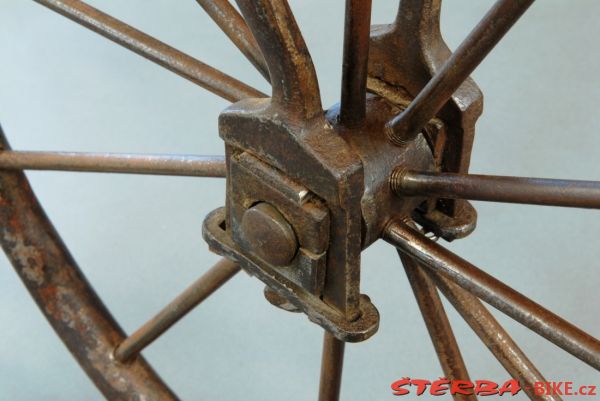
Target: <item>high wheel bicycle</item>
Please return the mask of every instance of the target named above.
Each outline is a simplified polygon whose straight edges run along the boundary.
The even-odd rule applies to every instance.
[[[265,283],[265,299],[284,310],[302,313],[325,330],[319,399],[338,400],[345,343],[365,341],[377,332],[380,315],[371,300],[360,292],[360,252],[381,238],[397,248],[447,379],[466,380],[470,379],[438,294],[445,296],[532,399],[561,399],[555,395],[535,395],[528,387],[545,379],[483,304],[483,300],[590,366],[600,371],[600,341],[439,245],[437,239],[451,241],[467,236],[475,229],[477,214],[468,200],[477,200],[590,208],[600,208],[600,186],[597,182],[473,175],[468,173],[475,123],[482,110],[482,95],[469,75],[531,4],[534,0],[499,0],[453,54],[441,39],[439,24],[440,1],[428,0],[401,1],[395,22],[385,26],[370,26],[370,1],[347,0],[341,103],[324,111],[311,58],[288,4],[283,0],[237,1],[239,11],[226,1],[198,1],[273,87],[269,96],[77,0],[37,1],[234,103],[219,115],[219,133],[225,144],[225,157],[97,154],[13,151],[4,136],[0,156],[0,204],[3,230],[1,241],[6,253],[46,317],[97,387],[109,399],[177,399],[139,354],[150,343],[242,269]],[[226,206],[209,213],[204,222],[202,235],[212,250],[224,258],[141,328],[127,336],[110,315],[83,276],[41,208],[21,170],[31,169],[157,174],[227,178]],[[474,394],[456,394],[454,399],[476,399]]]

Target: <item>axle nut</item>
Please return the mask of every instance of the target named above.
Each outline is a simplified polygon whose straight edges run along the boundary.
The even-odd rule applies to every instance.
[[[256,255],[265,261],[275,266],[286,266],[291,262],[297,251],[298,245],[296,236],[291,226],[276,208],[264,201],[253,206],[244,212],[240,226],[242,239],[246,247]]]

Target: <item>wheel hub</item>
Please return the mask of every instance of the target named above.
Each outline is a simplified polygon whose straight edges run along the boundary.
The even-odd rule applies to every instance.
[[[395,219],[403,219],[422,209],[431,214],[436,207],[437,202],[420,197],[397,197],[390,188],[390,175],[399,167],[423,171],[440,170],[446,138],[446,125],[440,120],[433,120],[421,133],[401,148],[392,144],[384,133],[385,124],[402,110],[402,105],[371,93],[367,99],[366,123],[351,130],[339,123],[339,106],[335,105],[322,115],[305,122],[295,120],[268,101],[255,99],[238,102],[220,115],[220,133],[226,144],[228,174],[226,207],[211,214],[204,224],[204,235],[213,250],[239,262],[241,266],[267,284],[267,300],[287,310],[303,311],[313,320],[346,341],[363,341],[377,331],[379,316],[368,297],[360,295],[360,252],[381,237],[386,224]]]
[[[211,214],[205,221],[204,236],[213,250],[239,262],[241,266],[267,284],[267,299],[287,310],[299,310],[343,341],[363,341],[377,331],[379,316],[367,296],[360,294],[360,252],[379,238],[390,220],[411,217],[429,230],[450,240],[467,235],[474,229],[476,215],[465,201],[441,201],[419,197],[396,197],[390,186],[390,178],[398,167],[422,171],[463,171],[467,169],[474,132],[474,124],[481,111],[481,93],[470,80],[422,131],[399,146],[386,135],[386,125],[400,113],[429,80],[450,53],[438,31],[429,29],[438,24],[439,10],[424,8],[416,13],[420,17],[372,28],[368,61],[367,97],[364,118],[345,118],[338,104],[324,113],[319,99],[316,75],[303,39],[287,34],[295,29],[293,19],[270,19],[255,3],[245,2],[240,6],[254,32],[268,63],[273,90],[271,99],[247,99],[234,104],[219,116],[219,133],[225,143],[228,175],[226,207]],[[258,222],[247,218],[259,214],[262,220]],[[296,54],[291,58],[281,57],[288,52]],[[415,47],[415,35],[420,39]],[[257,22],[269,20],[267,25]]]

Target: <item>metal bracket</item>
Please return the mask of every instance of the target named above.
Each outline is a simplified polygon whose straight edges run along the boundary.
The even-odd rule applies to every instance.
[[[379,314],[367,295],[359,295],[359,318],[353,321],[348,321],[343,314],[334,308],[329,306],[309,291],[283,275],[274,268],[241,250],[235,243],[227,231],[225,208],[219,208],[209,214],[203,223],[203,238],[209,245],[212,251],[238,262],[242,268],[250,274],[258,278],[278,294],[306,314],[311,321],[321,326],[342,341],[351,342],[359,342],[367,339],[377,332],[379,324]]]

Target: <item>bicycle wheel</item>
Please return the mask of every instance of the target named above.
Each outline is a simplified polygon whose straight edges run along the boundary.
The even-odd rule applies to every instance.
[[[244,38],[251,29],[263,51],[269,67],[265,69],[254,42],[237,43],[266,76],[275,82],[272,100],[243,101],[221,115],[221,134],[227,143],[228,209],[214,212],[205,222],[205,237],[213,249],[235,260],[269,286],[268,300],[285,308],[301,310],[327,330],[322,386],[321,399],[337,399],[344,341],[364,341],[377,330],[378,315],[368,298],[361,297],[358,285],[360,251],[382,235],[401,249],[417,295],[435,282],[470,322],[469,311],[481,314],[482,306],[463,290],[471,292],[598,369],[597,341],[443,250],[401,220],[409,216],[425,230],[450,240],[467,235],[474,227],[474,215],[468,203],[448,199],[474,199],[597,207],[596,183],[518,180],[508,177],[466,177],[474,121],[479,113],[479,95],[472,83],[460,86],[477,62],[466,55],[482,56],[529,4],[498,2],[488,19],[507,23],[477,33],[447,61],[449,54],[429,28],[437,17],[431,2],[403,3],[395,27],[373,29],[370,60],[366,59],[364,26],[369,26],[364,4],[349,2],[343,102],[339,114],[334,106],[323,117],[312,62],[287,6],[282,2],[239,3],[248,24]],[[54,278],[52,267],[61,274],[74,265],[32,199],[22,177],[6,172],[5,194],[8,234],[4,243],[17,268],[29,282],[45,313],[66,327],[55,327],[108,398],[171,395],[136,354],[181,315],[169,309],[126,341],[77,273]],[[229,99],[260,98],[262,94],[123,26],[77,2],[45,2],[108,36]],[[222,159],[119,157],[112,155],[18,153],[7,150],[3,153],[5,169],[37,168],[203,175],[225,175]],[[175,302],[187,311],[238,270],[226,261]],[[428,322],[448,377],[465,378],[465,371],[447,327],[437,333],[435,324]],[[531,381],[542,379],[528,361],[507,359],[497,354],[512,375]],[[394,49],[426,55],[425,61],[413,58],[406,62],[390,59]],[[445,321],[440,306],[421,304],[425,316]],[[426,44],[414,49],[406,38],[417,32]],[[74,338],[73,326],[93,322]],[[482,327],[500,330],[489,315]],[[451,75],[444,65],[455,66],[463,75]],[[129,384],[120,390],[106,376]],[[423,271],[405,255],[428,265]],[[46,270],[27,267],[32,259],[34,266],[51,266]],[[516,354],[514,343],[501,351]],[[101,362],[89,359],[91,355],[100,355]],[[435,299],[435,287],[426,298]],[[213,2],[209,6],[224,7],[223,3]],[[477,333],[490,342],[484,330]],[[532,375],[520,376],[525,368]],[[69,290],[58,294],[55,288]],[[93,338],[94,345],[83,340]]]

